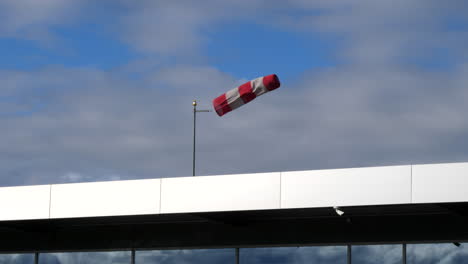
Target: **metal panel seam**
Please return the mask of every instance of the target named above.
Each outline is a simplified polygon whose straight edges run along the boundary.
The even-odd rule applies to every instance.
[[[279,175],[280,173],[279,178],[280,181],[279,190],[280,188],[279,193],[279,209],[283,208],[282,207],[282,173],[280,170]]]
[[[413,201],[413,164],[411,164],[410,167],[410,202],[412,205]]]
[[[51,211],[52,195],[52,185],[49,185],[49,205],[48,218],[51,219]]]
[[[162,210],[162,186],[163,180],[161,177],[159,181],[160,183],[160,193],[159,208],[159,214],[161,214]]]

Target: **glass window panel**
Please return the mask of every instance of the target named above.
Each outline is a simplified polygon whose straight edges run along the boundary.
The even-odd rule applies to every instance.
[[[240,248],[240,264],[300,264],[304,263],[311,264],[322,264],[329,263],[346,264],[347,260],[347,248],[344,246],[328,246],[324,247],[284,247],[262,248]]]
[[[388,264],[402,264],[402,245],[365,245],[363,246],[352,246],[352,263],[355,264]]]
[[[175,263],[188,264],[197,264],[201,263],[206,264],[235,264],[235,249],[199,249],[195,250],[165,250],[143,251],[137,251],[136,253],[135,260],[136,264],[147,264],[151,263],[164,264],[171,264]]]
[[[407,256],[408,264],[433,264],[437,263],[450,264],[468,264],[468,244],[462,244],[458,247],[451,243],[445,244],[407,244]]]
[[[0,264],[33,264],[34,262],[34,254],[0,254]]]
[[[39,256],[39,264],[95,264],[129,264],[131,260],[131,251],[121,251],[119,252],[78,252],[56,253],[41,253]]]

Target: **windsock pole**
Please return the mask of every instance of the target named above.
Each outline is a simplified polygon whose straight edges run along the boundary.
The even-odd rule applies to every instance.
[[[198,110],[196,109],[197,105],[197,101],[195,100],[194,99],[192,103],[193,107],[193,155],[192,172],[192,176],[195,176],[196,160],[196,113],[199,112],[209,112],[212,110]]]

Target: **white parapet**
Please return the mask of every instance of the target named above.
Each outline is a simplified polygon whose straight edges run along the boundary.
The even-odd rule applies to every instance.
[[[407,204],[411,203],[411,166],[392,166],[388,167],[378,167],[347,169],[286,172],[282,173],[281,183],[281,208],[297,208],[318,207],[341,206],[375,205],[382,204]]]
[[[232,211],[301,208],[310,208],[342,206],[391,205],[402,204],[468,202],[468,163],[441,164],[397,166],[343,169],[228,175],[188,177],[122,181],[48,185],[44,186],[0,187],[0,221],[15,220],[111,216],[180,213]]]
[[[161,213],[200,212],[225,211],[248,210],[275,209],[279,209],[280,203],[280,173],[260,173],[256,174],[227,175],[219,176],[190,177],[176,178],[170,178],[162,179],[161,208]]]
[[[50,187],[50,185],[41,185],[39,186],[4,187],[0,189],[0,221],[10,220],[35,219],[44,219],[49,217]]]
[[[454,163],[450,164],[439,164],[413,165],[413,179],[412,202],[415,203],[429,203],[452,202],[464,202],[468,201],[468,163]]]
[[[160,203],[160,179],[152,179],[150,180],[139,180],[123,181],[65,184],[52,185],[52,198],[50,212],[50,218],[92,217],[99,216],[139,215],[148,214],[158,214]]]

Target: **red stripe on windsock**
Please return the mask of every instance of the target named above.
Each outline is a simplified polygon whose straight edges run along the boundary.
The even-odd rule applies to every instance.
[[[263,83],[267,90],[271,91],[276,89],[280,87],[280,82],[276,74],[270,74],[272,75],[265,76],[263,79]]]
[[[213,105],[215,109],[215,110],[219,116],[223,116],[226,113],[231,111],[232,110],[228,103],[226,98],[226,94],[222,94],[222,95],[218,97],[213,100]]]
[[[241,99],[243,100],[244,104],[249,102],[256,98],[256,95],[257,94],[253,93],[251,82],[248,82],[238,87],[238,91]]]

